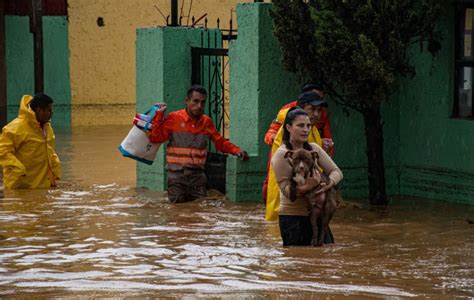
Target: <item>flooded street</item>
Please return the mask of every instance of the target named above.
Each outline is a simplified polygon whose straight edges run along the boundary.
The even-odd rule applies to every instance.
[[[282,248],[277,223],[268,223],[263,220],[263,206],[259,204],[235,204],[216,196],[185,204],[171,205],[162,193],[135,188],[135,162],[120,156],[117,147],[129,127],[92,128],[74,129],[73,133],[57,132],[58,152],[63,162],[64,178],[59,189],[6,191],[0,201],[0,298],[109,297],[179,297],[266,298],[293,297],[303,299],[326,296],[337,298],[397,298],[412,297],[433,298],[474,297],[474,225],[467,222],[474,219],[474,206],[450,204],[420,199],[399,199],[385,211],[373,211],[364,206],[349,205],[337,211],[331,225],[337,244],[318,248],[306,247]]]

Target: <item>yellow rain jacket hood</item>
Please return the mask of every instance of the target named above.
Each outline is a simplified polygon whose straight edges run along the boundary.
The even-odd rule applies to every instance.
[[[29,188],[48,188],[55,185],[55,180],[60,178],[61,174],[61,168],[59,159],[54,150],[55,137],[50,122],[44,123],[43,129],[37,120],[34,112],[29,106],[32,96],[26,95],[22,97],[18,117],[4,127],[0,139],[0,163],[3,168],[3,173],[4,187],[8,189]]]
[[[268,173],[268,186],[266,203],[266,207],[265,220],[270,221],[274,221],[278,220],[278,215],[280,203],[280,191],[273,169],[271,163]],[[312,126],[308,139],[308,143],[315,143],[321,146],[322,143],[319,132],[316,126]],[[275,136],[271,151],[272,157],[276,150],[282,145],[283,133],[283,127],[282,125]],[[278,121],[283,124],[289,109],[289,108],[280,111],[277,117]]]

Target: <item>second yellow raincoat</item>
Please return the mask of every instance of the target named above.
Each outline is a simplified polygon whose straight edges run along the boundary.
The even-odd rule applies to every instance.
[[[271,163],[268,173],[268,187],[266,203],[266,207],[265,220],[270,221],[274,221],[278,220],[278,215],[280,203],[280,191],[273,169]],[[281,126],[275,136],[271,151],[272,156],[278,148],[282,145],[283,131],[283,126]],[[321,146],[322,143],[319,132],[316,126],[312,126],[308,139],[308,143],[316,143]],[[289,108],[280,111],[277,117],[278,121],[283,124],[289,109]]]
[[[61,174],[61,167],[59,159],[54,150],[55,137],[50,122],[44,123],[43,129],[37,120],[34,111],[28,106],[33,96],[26,95],[22,97],[18,117],[4,127],[0,139],[0,163],[3,168],[3,175],[4,187],[8,189],[31,188],[48,188],[55,185],[55,180],[60,178]]]

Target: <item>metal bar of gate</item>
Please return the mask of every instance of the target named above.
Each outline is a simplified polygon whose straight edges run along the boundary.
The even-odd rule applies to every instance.
[[[225,91],[225,66],[227,65],[225,59],[228,54],[228,49],[218,48],[191,47],[192,63],[192,68],[191,77],[192,84],[197,84],[206,85],[209,94],[208,109],[210,116],[218,129],[225,138]],[[205,69],[202,64],[207,62],[207,83],[203,82],[205,79]],[[209,46],[210,40],[208,35],[207,46]]]

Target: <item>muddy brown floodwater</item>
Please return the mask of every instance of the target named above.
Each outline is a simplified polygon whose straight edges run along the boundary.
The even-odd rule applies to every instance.
[[[337,244],[320,248],[304,247],[282,248],[277,224],[263,221],[263,206],[259,204],[234,204],[221,197],[211,197],[182,205],[170,205],[162,193],[135,188],[135,163],[120,156],[116,147],[127,131],[128,127],[75,128],[73,132],[57,132],[58,151],[63,161],[64,177],[59,188],[50,190],[5,191],[0,199],[0,298],[47,298],[160,297],[265,298],[384,298],[393,299],[410,297],[425,298],[470,298],[474,296],[474,226],[466,221],[474,219],[474,207],[412,198],[395,199],[387,210],[371,210],[363,203],[359,206],[350,205],[338,210],[331,225]]]

